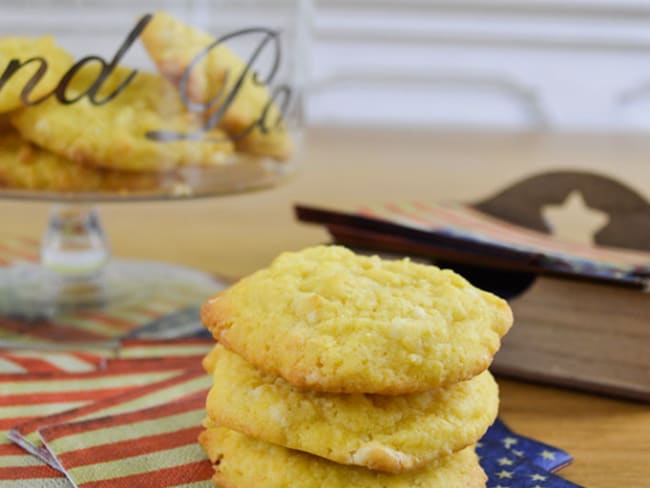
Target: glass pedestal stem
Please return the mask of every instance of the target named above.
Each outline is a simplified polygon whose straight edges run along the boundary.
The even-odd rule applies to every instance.
[[[101,226],[98,211],[93,207],[81,205],[56,205],[52,207],[47,228],[41,244],[40,260],[43,268],[58,275],[63,282],[95,281],[100,278],[102,272],[110,258],[110,252],[105,234]]]
[[[182,336],[204,330],[198,317],[198,305],[227,285],[209,274],[174,264],[112,258],[96,209],[79,203],[53,206],[41,245],[39,262],[35,262],[23,253],[8,266],[0,266],[0,320],[0,341],[9,340],[28,343],[42,340],[53,342],[100,342],[133,334],[142,334],[157,338]]]
[[[80,204],[60,204],[52,207],[46,231],[41,244],[40,263],[49,283],[49,294],[53,302],[59,304],[64,309],[102,306],[107,301],[104,276],[104,271],[110,259],[110,252],[105,234],[101,226],[98,211],[93,207]]]

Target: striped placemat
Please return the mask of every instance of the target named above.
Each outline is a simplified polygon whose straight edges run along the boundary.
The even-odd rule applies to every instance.
[[[204,356],[214,347],[214,341],[210,338],[181,338],[172,340],[164,339],[123,339],[107,347],[98,346],[80,351],[69,345],[50,344],[40,345],[36,350],[30,345],[18,347],[5,343],[0,343],[0,374],[35,373],[79,373],[118,367],[122,364],[126,366],[152,362],[157,365],[156,360],[164,360],[164,367],[170,367],[175,360],[181,368],[191,364],[199,364]]]
[[[96,419],[49,426],[38,431],[47,448],[73,485],[80,488],[117,488],[182,486],[188,488],[211,488],[212,466],[197,441],[205,411],[206,390],[185,399],[133,412],[109,416]]]
[[[212,346],[208,341],[182,340],[162,344],[157,341],[131,341],[124,348],[126,358],[108,358],[102,353],[82,353],[74,351],[60,351],[4,350],[0,357],[0,488],[49,487],[53,488],[68,487],[69,483],[61,473],[10,440],[7,431],[18,424],[27,424],[42,416],[51,416],[92,403],[104,398],[109,398],[153,382],[181,375],[190,367],[203,376],[198,366],[203,355]],[[164,353],[169,357],[161,358],[160,353]],[[94,367],[99,369],[93,371],[87,370]]]
[[[0,235],[0,266],[7,266],[17,262],[37,262],[39,259],[39,252],[40,242],[34,239],[4,235]]]
[[[14,349],[0,350],[0,374],[13,373],[46,373],[55,372],[66,373],[95,371],[106,367],[106,357],[102,354],[74,351],[66,352],[62,351],[34,350],[18,350]]]
[[[56,468],[56,464],[52,459],[49,453],[43,446],[38,434],[39,429],[49,425],[133,411],[176,399],[206,389],[209,384],[209,379],[200,366],[179,374],[177,369],[171,377],[146,382],[146,385],[131,389],[124,393],[109,397],[102,401],[98,401],[47,415],[29,419],[13,425],[9,430],[8,434],[10,439],[46,463]]]
[[[183,359],[189,362],[195,362],[200,363],[201,359],[214,347],[214,341],[212,338],[204,339],[186,338],[173,340],[161,339],[128,339],[120,341],[120,348],[115,351],[116,357],[124,359],[141,358],[172,358]]]
[[[6,435],[2,435],[0,439],[0,488],[32,488],[36,487],[55,488],[69,488],[70,485],[62,473],[45,464],[40,460],[32,456],[6,438]]]

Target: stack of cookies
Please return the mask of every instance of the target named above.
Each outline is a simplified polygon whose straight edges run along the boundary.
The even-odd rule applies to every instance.
[[[223,488],[310,487],[419,487],[469,488],[485,486],[485,479],[473,447],[498,415],[498,387],[487,369],[513,319],[506,301],[476,288],[454,272],[405,260],[391,261],[357,255],[342,247],[320,246],[278,256],[270,267],[259,271],[209,300],[202,308],[202,320],[219,342],[203,362],[215,381],[207,399],[206,429],[199,440],[215,467],[214,483]]]

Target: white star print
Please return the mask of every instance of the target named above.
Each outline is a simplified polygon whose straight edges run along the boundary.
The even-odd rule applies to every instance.
[[[503,466],[508,465],[506,466],[511,466],[513,463],[513,461],[505,457],[503,457],[497,460],[497,461],[499,465]]]
[[[524,457],[524,452],[519,450],[512,449],[512,453],[517,456],[520,457]]]
[[[497,476],[501,479],[507,478],[511,480],[513,472],[502,470],[501,472],[497,473]]]
[[[500,485],[496,485],[495,488],[510,488],[506,486],[505,486],[498,484]]]
[[[513,446],[511,445],[517,444],[518,440],[518,439],[511,437],[505,437],[502,441],[506,448],[509,449]]]
[[[546,460],[555,460],[555,453],[552,452],[547,450],[543,450],[541,453],[542,458]]]
[[[531,480],[536,481],[543,481],[547,480],[547,477],[539,474],[535,474],[531,475]]]

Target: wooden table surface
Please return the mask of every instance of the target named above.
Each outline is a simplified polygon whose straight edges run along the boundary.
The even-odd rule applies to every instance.
[[[346,208],[365,203],[407,200],[474,200],[488,196],[497,190],[529,174],[550,169],[589,169],[614,175],[650,199],[650,142],[641,137],[605,137],[598,135],[483,134],[331,129],[314,129],[308,132],[300,173],[283,186],[263,192],[194,201],[103,205],[100,211],[115,255],[173,262],[232,277],[248,273],[266,264],[279,252],[328,241],[324,230],[296,223],[292,213],[292,203],[301,202]],[[554,388],[500,379],[503,418],[514,430],[568,450],[575,458],[573,465],[561,471],[562,476],[587,487],[608,487],[637,488],[650,485],[650,406]],[[12,201],[0,201],[0,234],[40,238],[47,218],[47,204]]]

